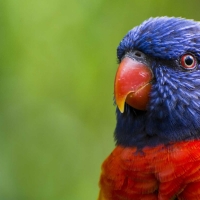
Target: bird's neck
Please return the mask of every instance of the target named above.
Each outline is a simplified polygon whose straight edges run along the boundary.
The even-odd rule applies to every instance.
[[[117,145],[136,147],[152,146],[156,146],[162,144],[168,144],[172,142],[187,141],[195,139],[200,139],[200,122],[200,114],[196,113],[192,118],[191,111],[186,109],[185,114],[181,116],[176,116],[179,114],[175,113],[178,112],[177,107],[175,112],[169,112],[172,114],[161,117],[158,111],[154,116],[147,111],[137,111],[129,107],[128,106],[123,114],[117,108],[117,123],[115,131],[115,139]]]

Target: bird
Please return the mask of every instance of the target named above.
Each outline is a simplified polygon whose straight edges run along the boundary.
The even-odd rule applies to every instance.
[[[200,200],[200,22],[180,17],[172,17],[162,16],[160,17],[151,17],[129,31],[120,42],[117,48],[117,54],[118,66],[115,77],[114,84],[114,103],[116,106],[116,126],[114,132],[115,147],[102,164],[99,185],[100,188],[98,200]]]

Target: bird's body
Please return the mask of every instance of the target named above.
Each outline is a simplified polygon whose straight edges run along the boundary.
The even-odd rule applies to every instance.
[[[187,20],[180,18],[174,18],[162,17],[160,18],[152,18],[144,22],[139,26],[129,31],[120,43],[117,52],[117,56],[120,64],[115,81],[115,99],[117,106],[117,123],[115,131],[116,147],[102,165],[102,172],[100,180],[100,188],[99,200],[171,200],[175,199],[188,200],[200,199],[200,23],[192,20]]]

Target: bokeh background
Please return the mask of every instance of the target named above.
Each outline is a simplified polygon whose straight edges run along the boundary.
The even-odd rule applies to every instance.
[[[116,57],[116,48],[124,35],[132,28],[151,16],[180,16],[200,20],[200,0],[144,0],[140,1],[132,0],[123,1],[89,0],[2,0],[0,4],[0,200],[93,200],[97,198],[98,192],[98,182],[101,163],[114,147],[113,134],[115,123],[115,109],[113,105],[113,82],[117,66]]]

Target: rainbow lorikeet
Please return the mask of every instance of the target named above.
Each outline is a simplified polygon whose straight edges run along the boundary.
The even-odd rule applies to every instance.
[[[117,56],[119,63],[119,67],[116,74],[114,89],[115,100],[117,107],[116,109],[117,121],[115,132],[116,147],[104,162],[102,166],[102,171],[100,179],[100,189],[99,200],[172,200],[176,199],[185,200],[200,200],[200,23],[192,20],[188,20],[181,18],[158,17],[160,18],[151,18],[129,31],[119,44],[117,51]]]

